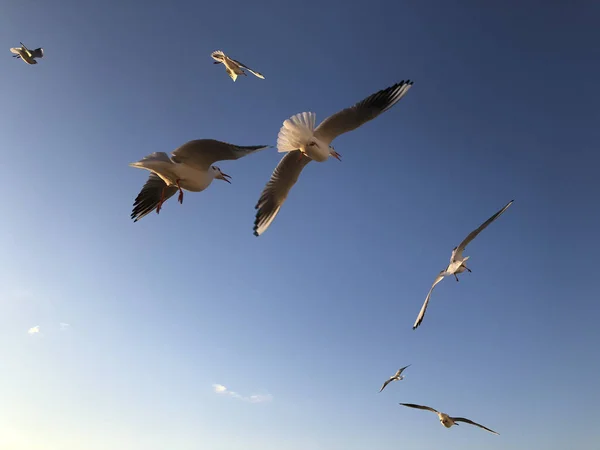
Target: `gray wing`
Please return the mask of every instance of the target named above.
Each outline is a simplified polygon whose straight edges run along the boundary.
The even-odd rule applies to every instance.
[[[411,364],[408,365],[402,368],[397,371],[396,376],[400,376],[405,369],[411,365]]]
[[[499,435],[500,434],[482,425],[465,418],[457,417],[452,417],[451,419],[456,422],[462,422],[471,424],[477,426],[490,432],[494,434]]]
[[[164,199],[165,201],[176,193],[179,189],[175,186],[167,186],[165,182],[160,177],[154,173],[151,173],[147,181],[140,192],[137,196],[134,202],[131,217],[136,222],[154,210],[155,210],[161,198],[162,193],[164,188]]]
[[[385,382],[384,383],[379,392],[381,392],[390,382],[394,380],[394,377],[393,377],[389,379]]]
[[[253,70],[247,66],[240,62],[236,60],[232,59],[232,61],[236,63],[239,66],[247,70],[256,76],[262,79],[265,79],[265,77],[261,74],[260,73]]]
[[[200,139],[190,141],[184,144],[172,152],[172,160],[177,163],[182,163],[203,170],[208,170],[211,165],[217,161],[226,160],[235,160],[260,150],[272,147],[267,145],[249,146],[238,146],[220,141],[211,139]]]
[[[446,271],[441,271],[438,275],[430,289],[423,305],[415,322],[413,326],[414,331],[421,323],[423,319],[433,290],[436,285],[443,279],[445,275],[443,275]]]
[[[438,411],[430,407],[421,405],[402,403],[398,403],[401,405],[413,408],[431,411],[437,414],[438,413],[440,413]]]
[[[259,199],[255,207],[257,211],[254,223],[254,235],[259,236],[267,229],[275,218],[293,186],[297,181],[300,174],[303,169],[312,159],[305,156],[298,149],[287,153],[281,160],[273,172],[269,181],[263,190]]]
[[[402,81],[386,89],[381,90],[364,99],[353,106],[338,112],[330,116],[321,123],[315,130],[314,136],[328,144],[329,144],[338,136],[346,132],[352,131],[386,111],[399,101],[408,91],[413,84],[411,80]]]
[[[462,257],[462,253],[469,243],[482,231],[501,215],[515,200],[511,200],[500,210],[493,215],[476,229],[469,234],[459,245],[454,251],[454,254],[458,256],[459,258]]]

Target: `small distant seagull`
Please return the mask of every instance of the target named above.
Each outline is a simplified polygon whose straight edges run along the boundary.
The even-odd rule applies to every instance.
[[[356,129],[375,118],[392,107],[406,94],[413,84],[409,79],[377,92],[357,103],[353,106],[342,110],[328,117],[315,128],[316,113],[312,112],[299,113],[284,121],[279,133],[277,144],[278,152],[286,153],[273,172],[255,207],[257,211],[254,224],[254,235],[258,236],[265,232],[275,218],[304,167],[311,161],[324,162],[331,156],[341,161],[341,156],[330,144],[338,136]]]
[[[439,412],[431,407],[418,405],[414,404],[400,403],[399,404],[409,407],[431,411],[437,414],[441,424],[447,428],[449,428],[454,425],[460,425],[456,422],[462,422],[471,424],[477,426],[490,432],[494,434],[499,435],[500,434],[484,426],[465,418],[457,417],[451,417],[444,413]]]
[[[398,370],[394,376],[393,376],[384,383],[381,388],[379,392],[381,392],[390,382],[403,380],[404,378],[401,374],[406,368],[410,366],[411,365],[408,365]]]
[[[219,167],[212,165],[215,161],[230,160],[235,160],[260,150],[272,147],[267,145],[251,146],[239,146],[211,139],[201,139],[187,142],[172,152],[170,157],[164,152],[155,152],[134,163],[129,164],[130,166],[147,170],[151,172],[150,176],[135,200],[131,217],[135,222],[154,210],[159,213],[163,203],[179,190],[178,202],[183,203],[183,189],[194,192],[204,191],[216,177],[229,183],[230,176],[221,172]]]
[[[433,289],[445,276],[454,275],[457,282],[459,281],[457,274],[462,273],[466,270],[472,272],[466,265],[466,261],[471,257],[467,256],[463,257],[463,252],[469,243],[482,231],[502,214],[515,200],[510,200],[505,206],[486,221],[478,228],[470,233],[459,245],[460,246],[454,248],[451,255],[450,263],[446,269],[440,272],[432,285],[419,314],[413,326],[413,330],[417,328],[421,323],[424,317]]]
[[[14,48],[10,48],[11,53],[14,53],[13,57],[18,58],[16,59],[21,59],[25,62],[30,65],[37,64],[36,58],[42,58],[44,55],[43,49],[39,48],[32,50],[30,50],[20,41],[21,47]]]
[[[247,66],[238,61],[228,57],[222,51],[219,50],[212,52],[211,57],[216,61],[212,64],[218,64],[222,63],[225,67],[228,74],[235,83],[238,75],[242,75],[247,76],[243,69],[245,69],[259,78],[264,79],[266,78],[263,75],[251,69]]]

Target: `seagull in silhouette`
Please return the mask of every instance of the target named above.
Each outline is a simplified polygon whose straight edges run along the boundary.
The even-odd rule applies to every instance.
[[[467,256],[463,256],[463,252],[469,243],[482,231],[500,216],[515,200],[510,200],[503,208],[493,215],[476,229],[469,234],[458,246],[454,248],[451,255],[450,262],[446,269],[439,273],[430,289],[423,305],[413,326],[413,330],[417,328],[422,322],[434,287],[446,276],[454,275],[457,282],[459,281],[457,274],[463,273],[465,270],[472,273],[471,269],[466,266],[466,261],[471,257]]]
[[[10,48],[10,52],[13,53],[13,57],[18,59],[22,59],[26,63],[30,65],[37,64],[36,58],[41,58],[45,55],[42,48],[37,48],[33,50],[29,50],[21,41],[20,43],[22,47]]]
[[[212,164],[217,161],[238,159],[255,152],[271,147],[266,145],[250,146],[239,146],[211,139],[200,139],[187,142],[172,152],[170,157],[164,152],[155,152],[129,165],[133,167],[147,170],[151,172],[150,176],[135,200],[131,217],[136,222],[154,210],[159,213],[163,203],[179,190],[179,195],[178,199],[179,203],[183,203],[183,189],[194,192],[204,191],[216,178],[230,183],[230,176],[222,172],[220,168]]]
[[[384,383],[381,388],[379,392],[381,392],[390,382],[403,380],[404,378],[401,374],[406,368],[410,366],[410,365],[404,367],[399,369],[394,376],[393,376],[386,381]]]
[[[328,117],[315,128],[316,114],[312,112],[299,113],[284,121],[279,133],[277,144],[278,152],[286,153],[273,172],[255,207],[257,211],[254,224],[254,235],[258,236],[265,232],[275,218],[286,199],[291,189],[297,181],[303,168],[311,161],[324,162],[331,156],[341,161],[341,156],[330,144],[338,136],[356,129],[375,118],[392,107],[406,94],[413,84],[412,80],[406,80],[377,92],[357,103],[353,106],[342,110]],[[328,195],[327,191],[323,192],[323,196]]]
[[[227,73],[235,83],[238,75],[242,75],[247,76],[243,69],[245,69],[257,77],[262,79],[266,78],[261,74],[251,69],[247,66],[238,61],[231,58],[224,54],[221,50],[217,50],[212,53],[211,56],[215,61],[213,64],[221,64],[221,63],[225,66]]]
[[[431,411],[437,414],[440,422],[444,427],[449,428],[454,425],[460,425],[456,422],[462,422],[471,424],[486,430],[494,434],[498,435],[500,434],[482,425],[465,418],[457,417],[451,417],[445,413],[436,410],[430,407],[407,403],[398,403],[401,405],[409,407],[414,408]]]

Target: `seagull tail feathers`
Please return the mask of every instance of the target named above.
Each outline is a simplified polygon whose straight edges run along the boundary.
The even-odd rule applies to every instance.
[[[278,135],[277,146],[278,152],[288,152],[296,150],[306,146],[314,134],[316,115],[314,112],[304,112],[295,115],[284,121],[282,126]]]

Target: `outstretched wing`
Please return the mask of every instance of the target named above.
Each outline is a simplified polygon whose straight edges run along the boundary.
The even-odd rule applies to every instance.
[[[211,165],[217,161],[228,160],[235,160],[260,150],[272,147],[267,145],[247,146],[239,146],[211,139],[200,139],[190,141],[184,144],[172,152],[172,160],[177,163],[182,163],[203,170],[208,170]]]
[[[401,405],[413,408],[431,411],[437,414],[439,412],[431,407],[419,405],[415,404],[399,403]]]
[[[161,198],[164,188],[164,202],[176,193],[178,189],[176,186],[167,186],[165,182],[160,177],[154,173],[151,173],[147,181],[140,192],[137,196],[134,202],[131,217],[136,222],[146,215],[155,210]]]
[[[422,307],[416,320],[413,326],[413,330],[417,328],[421,323],[424,317],[432,292],[434,288],[444,277],[445,271],[441,271],[438,275],[430,289]]]
[[[394,377],[393,377],[389,379],[385,382],[384,383],[381,388],[379,392],[381,392],[390,382],[394,380]]]
[[[411,365],[411,364],[408,365],[402,368],[397,371],[396,376],[400,376],[405,369]]]
[[[321,123],[315,130],[314,136],[329,145],[337,136],[355,129],[386,111],[398,102],[408,91],[413,84],[411,80],[402,81],[392,86],[377,92],[364,99],[353,106],[338,112],[330,116]]]
[[[297,181],[300,174],[303,169],[312,159],[305,156],[298,149],[287,153],[281,160],[273,172],[269,181],[263,190],[259,199],[255,207],[257,211],[253,228],[255,237],[261,235],[270,225],[275,218],[293,186]]]
[[[231,59],[234,62],[239,66],[247,70],[259,78],[264,79],[266,78],[260,73],[255,71],[237,60]]]
[[[515,200],[511,200],[500,210],[493,215],[476,229],[469,234],[459,245],[453,252],[453,259],[462,259],[462,254],[465,249],[470,242],[482,231],[500,216]]]
[[[451,419],[456,422],[463,422],[471,424],[477,426],[490,432],[494,434],[499,435],[500,434],[482,425],[465,418],[457,417],[452,417]]]

